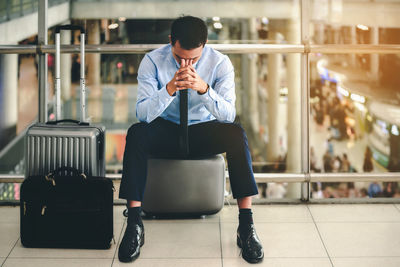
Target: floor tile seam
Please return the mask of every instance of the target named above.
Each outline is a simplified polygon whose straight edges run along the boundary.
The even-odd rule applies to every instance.
[[[97,257],[17,257],[13,256],[15,257],[8,257],[8,259],[24,259],[29,260],[27,259],[36,260],[42,259],[55,260],[112,260],[112,258],[111,257],[107,258]]]
[[[116,254],[118,249],[118,245],[121,239],[122,233],[124,229],[124,227],[126,223],[126,219],[124,219],[122,227],[117,241],[116,242],[115,246],[116,246],[113,256],[111,264],[111,267],[113,266]]]
[[[196,259],[200,260],[205,259],[209,260],[210,259],[220,260],[222,258],[220,257],[150,257],[152,258],[140,256],[139,257],[138,259],[153,260],[176,260],[180,259],[185,260],[192,259]]]
[[[222,220],[221,222],[215,221],[217,222],[167,222],[166,223],[171,224],[209,224],[228,223],[237,223],[237,220],[226,221]],[[313,223],[313,221],[312,220],[308,221],[262,221],[254,220],[255,223]],[[160,224],[165,222],[151,222],[143,221],[144,224]],[[126,222],[121,222],[114,222],[117,224],[123,224]],[[7,223],[10,224],[15,224],[13,223]],[[0,225],[2,224],[0,221]],[[396,222],[400,222],[400,219],[399,221]],[[397,221],[392,221],[395,222]]]
[[[262,221],[254,220],[255,223],[272,223],[270,224],[275,223],[289,223],[287,224],[296,223],[313,223],[313,221],[312,220],[308,221]],[[234,220],[230,221],[221,221],[221,223],[237,223],[237,221],[233,221]]]
[[[220,244],[221,260],[221,265],[222,267],[224,266],[223,261],[223,253],[222,238],[222,230],[221,223],[221,219],[219,216],[219,234]]]
[[[112,258],[87,258],[65,257],[54,258],[50,257],[9,257],[9,259],[43,260],[43,259],[50,260],[83,260],[81,259],[88,260],[112,260]],[[158,257],[150,258],[144,257],[140,257],[137,259],[150,260],[179,260],[177,259],[186,260],[206,260],[213,259],[218,260],[222,257]],[[305,257],[295,256],[264,256],[264,259],[326,259],[329,257],[315,257],[309,256]],[[240,256],[229,256],[222,259],[236,259],[234,258],[242,259]],[[376,258],[374,257],[332,257],[335,258]],[[400,258],[400,256],[392,256],[388,257],[382,256],[377,258]]]
[[[312,208],[313,204],[307,204],[307,206],[311,215],[312,215],[314,222],[319,223],[323,222],[324,223],[333,223],[350,222],[360,223],[363,222],[369,223],[382,222],[400,222],[400,219],[399,219],[396,221],[345,221],[347,220],[339,221],[324,221],[316,220],[312,214],[312,212],[310,206],[311,206]],[[383,204],[388,206],[395,205],[396,204]],[[353,206],[353,204],[348,204],[348,206]],[[369,205],[367,204],[361,204],[364,205]],[[400,212],[400,208],[398,211]]]
[[[6,259],[22,259],[41,260],[45,259],[52,260],[112,260],[112,258],[88,257],[9,257]],[[174,260],[179,259],[184,259],[182,260],[191,259],[200,259],[198,260],[207,259],[211,259],[220,260],[222,257],[144,257],[140,256],[139,259],[151,260],[156,259],[165,259],[169,260],[174,259]],[[325,259],[329,257],[327,256],[323,257],[319,256],[304,256],[306,257],[298,256],[264,256],[264,258],[271,258],[300,259],[305,259],[309,258],[316,259]],[[400,258],[400,256],[361,256],[353,257],[340,256],[331,258],[354,258],[356,259],[359,258]],[[224,259],[230,259],[237,258],[241,259],[241,256],[237,255],[238,256],[228,256],[222,258]]]
[[[1,266],[3,266],[7,260],[10,256],[17,243],[19,242],[20,238],[18,237],[11,249],[5,258],[5,259],[2,264]]]
[[[332,260],[330,256],[324,241],[322,237],[322,235],[319,230],[317,223],[316,223],[313,215],[308,205],[307,204],[307,209],[309,210],[311,217],[314,223],[314,225],[316,229],[321,241],[326,253],[328,257],[332,267],[334,267],[333,261]]]
[[[304,222],[279,222],[281,221],[273,222],[263,222],[255,221],[253,222],[257,225],[258,224],[314,224],[314,221]],[[234,224],[236,223],[237,225],[237,222],[225,222],[223,221],[220,223],[225,224]]]
[[[379,259],[390,258],[395,259],[393,258],[400,259],[400,256],[392,255],[366,255],[346,256],[342,255],[336,256],[336,254],[333,258],[332,256],[331,259],[348,259],[346,258],[353,259],[369,259],[367,258],[374,259]]]
[[[51,257],[31,256],[11,256],[6,259],[79,259],[98,260],[111,260],[113,259],[110,255],[110,257],[81,257],[77,256],[69,257],[62,256],[64,257]]]
[[[382,212],[386,211],[388,209],[392,209],[393,204],[394,205],[399,205],[400,203],[388,202],[390,203],[376,204],[353,204],[355,203],[345,204],[340,203],[332,204],[314,204],[310,203],[306,205],[309,205],[310,209],[318,212],[323,209],[327,209],[329,210],[336,211],[340,209],[343,210],[347,211],[351,210],[355,208],[364,209],[376,209]]]
[[[394,204],[393,205],[397,211],[398,210],[400,213],[400,207],[397,206],[399,205]]]
[[[217,224],[220,222],[148,222],[144,221],[142,222],[146,225],[157,224],[175,224],[173,225],[180,224],[201,224],[199,225],[204,224]]]
[[[315,221],[315,223],[320,224],[338,224],[342,223],[345,224],[400,224],[400,221]]]
[[[399,258],[400,260],[400,256],[356,256],[350,257],[340,256],[331,257],[334,259],[334,258],[343,259],[354,259],[371,258]]]
[[[23,259],[40,260],[44,259],[53,260],[83,260],[81,259],[88,260],[112,260],[112,258],[87,258],[65,257],[60,257],[56,258],[50,257],[10,257],[7,259]],[[180,259],[184,260],[191,259],[196,259],[200,260],[207,259],[213,259],[217,260],[221,257],[171,257],[173,258],[168,257],[164,257],[146,258],[140,257],[137,259],[150,260],[173,260]],[[318,257],[308,256],[304,257],[298,256],[264,256],[264,259],[327,259],[329,256],[322,257]],[[400,258],[400,256],[374,256],[346,257],[342,257],[333,257],[331,258],[346,259],[352,258],[350,259],[375,258]],[[236,259],[234,258],[242,259],[240,256],[227,256],[222,259]]]
[[[298,256],[268,256],[264,255],[264,260],[267,259],[329,259],[329,257],[328,256],[322,257],[318,257],[308,256],[304,257]],[[234,256],[226,256],[228,257],[224,257],[224,259],[232,259],[241,258],[240,256],[232,257]]]

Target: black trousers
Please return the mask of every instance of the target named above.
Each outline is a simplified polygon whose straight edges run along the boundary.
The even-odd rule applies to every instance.
[[[241,198],[258,194],[257,188],[252,169],[252,163],[246,134],[243,128],[238,124],[221,122],[214,120],[189,126],[189,158],[208,156],[226,152],[230,182],[234,198]],[[131,126],[128,131],[126,138],[126,143],[123,162],[123,171],[119,197],[123,199],[139,201],[143,201],[147,175],[147,160],[150,155],[152,156],[166,158],[179,158],[179,125],[161,118],[158,118],[150,123],[138,123]]]

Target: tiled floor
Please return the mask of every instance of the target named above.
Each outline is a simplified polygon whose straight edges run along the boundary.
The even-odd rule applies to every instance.
[[[255,221],[258,234],[264,246],[265,256],[263,263],[256,266],[313,266],[317,267],[332,266],[376,266],[383,267],[400,266],[400,205],[386,204],[342,205],[318,205],[270,205],[253,207]],[[0,207],[0,262],[2,266],[58,266],[137,266],[188,267],[205,266],[209,267],[220,266],[249,266],[240,256],[240,250],[236,247],[235,234],[237,223],[237,208],[225,206],[219,214],[201,219],[179,220],[145,220],[146,243],[142,248],[140,258],[131,264],[120,263],[116,257],[117,245],[113,244],[110,250],[32,249],[23,248],[19,240],[19,207]],[[118,243],[125,224],[125,219],[122,215],[123,206],[115,206],[115,235]]]

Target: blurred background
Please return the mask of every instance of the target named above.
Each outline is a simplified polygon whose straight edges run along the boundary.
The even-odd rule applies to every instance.
[[[301,53],[289,53],[284,45],[302,45],[301,28],[309,30],[309,43],[324,48],[349,45],[370,44],[375,46],[377,53],[347,52],[309,53],[309,73],[310,95],[309,152],[311,172],[324,173],[400,172],[400,54],[379,53],[386,50],[385,45],[400,44],[400,0],[309,0],[308,20],[301,19],[301,2],[297,0],[263,0],[245,1],[225,0],[177,1],[159,0],[142,1],[108,0],[48,0],[48,44],[54,44],[54,29],[56,25],[68,23],[83,25],[87,32],[87,43],[100,45],[167,44],[172,21],[181,14],[201,17],[208,26],[209,45],[228,44],[276,44],[279,52],[269,53],[250,53],[242,46],[243,53],[228,54],[235,68],[237,122],[241,123],[247,132],[253,161],[253,168],[256,173],[301,173],[301,84],[302,78]],[[121,173],[126,131],[137,120],[135,110],[137,91],[137,71],[144,53],[86,53],[87,97],[88,115],[92,123],[101,123],[107,127],[106,145],[107,173]],[[24,174],[24,132],[38,117],[38,56],[34,54],[4,54],[0,55],[0,174]],[[2,0],[0,4],[0,45],[36,45],[38,37],[38,0]],[[400,189],[397,182],[376,182],[311,183],[311,198],[385,198],[400,197]],[[80,60],[77,54],[61,54],[62,113],[64,118],[79,118],[79,76]],[[273,183],[259,182],[260,199],[287,199],[300,198],[300,183]],[[53,121],[54,85],[54,54],[48,54],[48,119]],[[0,201],[19,200],[19,183],[0,183]],[[79,44],[79,34],[62,33],[62,44]]]

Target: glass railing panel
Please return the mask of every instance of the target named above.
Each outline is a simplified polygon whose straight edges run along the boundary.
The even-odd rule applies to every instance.
[[[299,55],[283,54],[278,57],[279,64],[268,67],[268,55],[247,54],[239,55],[229,55],[236,69],[236,83],[238,120],[242,123],[248,133],[254,164],[254,172],[299,172],[300,150],[294,148],[287,157],[288,136],[286,126],[289,121],[300,122],[300,112],[293,111],[293,107],[299,108],[298,99],[293,102],[290,120],[287,115],[288,103],[292,91],[294,100],[299,90],[300,78]],[[101,123],[107,126],[107,171],[116,173],[120,172],[126,130],[132,123],[137,122],[134,109],[137,91],[137,69],[143,55],[87,54],[87,99],[88,115],[93,123]],[[242,14],[243,8],[229,13],[221,13],[220,17],[204,18],[209,30],[209,43],[245,44],[249,43],[300,44],[300,20],[299,1],[281,1],[279,5],[287,6],[281,9],[282,14],[278,16],[270,9],[248,8],[246,15]],[[116,14],[115,19],[89,20],[73,20],[73,24],[82,24],[88,32],[89,43],[102,44],[133,44],[154,43],[163,44],[168,42],[169,28],[174,18],[166,19],[132,19]],[[61,69],[71,69],[71,81],[62,87],[62,109],[64,117],[79,118],[79,105],[77,75],[79,60],[76,55],[62,55],[69,63]],[[268,152],[269,135],[268,94],[266,87],[268,82],[268,72],[281,77],[278,85],[274,85],[277,104],[274,108],[274,113],[283,115],[274,123],[276,130],[274,140],[275,152]],[[54,58],[49,54],[49,90],[48,95],[49,103],[53,102],[53,78]],[[287,73],[295,74],[294,84],[286,83]],[[296,145],[300,144],[300,134],[295,138],[293,133],[290,138]],[[268,1],[256,1],[250,5],[268,6]],[[49,32],[49,44],[53,44],[54,33],[52,27]],[[189,14],[202,17],[198,9],[193,8]],[[55,118],[49,104],[49,119]],[[72,37],[73,42],[78,43],[77,35]],[[153,5],[160,5],[159,0]],[[260,187],[265,188],[265,184]]]
[[[20,188],[21,183],[0,183],[0,203],[3,202],[5,202],[19,200]]]
[[[39,0],[4,0],[0,2],[0,23],[7,21],[11,19],[15,19],[38,11],[38,6]],[[69,2],[69,0],[48,0],[48,8],[64,3]]]
[[[0,57],[1,62],[0,69],[2,78],[1,83],[2,90],[0,90],[2,104],[0,113],[2,117],[0,121],[0,173],[4,173],[23,174],[23,169],[22,163],[23,155],[23,139],[21,135],[28,126],[36,120],[38,109],[38,84],[37,79],[36,56],[33,54],[2,54]]]
[[[360,54],[330,55],[311,54],[311,104],[310,139],[311,171],[316,172],[342,172],[347,173],[356,172],[361,173],[371,172],[375,173],[400,172],[400,94],[398,88],[400,84],[399,76],[392,70],[400,68],[400,54],[376,54],[364,55]],[[320,183],[312,184],[313,198],[346,197],[400,197],[400,189],[397,182],[378,182]],[[364,59],[367,59],[368,64],[364,64]]]
[[[0,22],[6,21],[7,19],[7,1],[0,1]]]
[[[283,29],[289,24],[295,24],[300,33],[300,0],[293,0],[271,1],[267,0],[245,1],[188,1],[184,0],[172,1],[159,0],[149,1],[113,1],[111,6],[108,0],[74,0],[72,5],[71,18],[78,18],[92,17],[92,12],[88,7],[96,3],[96,15],[108,21],[105,26],[112,25],[112,30],[106,32],[105,40],[108,41],[108,33],[113,34],[117,33],[124,42],[124,31],[135,28],[135,32],[129,32],[129,43],[167,43],[171,24],[175,18],[184,15],[196,16],[205,20],[209,30],[208,35],[210,42],[218,41],[226,43],[233,41],[246,41],[246,43],[258,42],[266,42],[268,38],[268,30],[279,28]],[[167,18],[164,11],[167,7],[170,11]],[[300,39],[295,41],[288,41],[292,43],[301,43]],[[213,16],[210,16],[209,10],[214,10]],[[127,10],[135,10],[132,12],[123,12]]]
[[[312,43],[319,44],[400,44],[400,19],[398,15],[400,11],[400,1],[395,1],[387,0],[370,2],[366,0],[356,1],[346,0],[340,1],[310,0],[311,7],[310,22],[310,39]]]
[[[290,152],[287,148],[289,142],[299,145],[300,136],[291,132],[290,141],[285,133],[273,138],[279,146],[274,153],[268,152],[269,133],[268,126],[268,95],[265,91],[265,87],[274,71],[285,77],[281,80],[288,79],[286,75],[292,75],[288,81],[275,86],[279,100],[275,108],[277,114],[286,114],[279,118],[279,131],[286,132],[286,124],[296,130],[295,124],[287,121],[300,122],[300,114],[292,108],[299,108],[299,99],[298,95],[300,80],[299,55],[287,54],[280,54],[278,66],[268,67],[268,56],[254,54],[230,55],[236,70],[236,84],[238,99],[237,103],[238,119],[244,125],[250,140],[255,172],[299,172],[300,152],[298,147]],[[120,164],[125,132],[129,125],[137,121],[134,110],[137,86],[136,77],[137,68],[143,55],[87,54],[88,74],[87,86],[88,90],[87,98],[88,114],[92,122],[105,124],[108,130],[107,139],[107,165],[110,172],[120,172]],[[273,9],[248,9],[246,15],[242,15],[242,9],[216,17],[204,18],[209,28],[210,43],[273,43],[282,44],[289,43],[300,44],[299,34],[300,25],[299,1],[281,1],[280,5],[286,6],[278,17],[273,13]],[[88,33],[89,43],[112,44],[168,43],[169,28],[174,18],[159,20],[120,18],[117,13],[115,19],[91,20],[74,20],[73,23],[84,25]],[[63,55],[64,59],[71,60],[62,69],[71,69],[71,81],[62,89],[63,113],[64,117],[79,118],[76,73],[79,61],[76,55]],[[53,93],[54,84],[53,79],[54,58],[49,54],[49,85],[48,98],[50,103],[54,100]],[[37,104],[31,104],[32,111],[26,116],[37,117]],[[49,29],[49,44],[53,43],[54,31]],[[267,6],[269,1],[256,1],[250,4],[259,4]],[[199,10],[193,8],[190,14],[200,16]],[[55,118],[49,104],[49,119]],[[37,84],[37,79],[32,78],[33,84]],[[77,37],[74,35],[73,42],[77,43]],[[294,101],[289,100],[292,93]],[[289,120],[288,109],[292,115]],[[28,124],[21,124],[23,129]],[[161,4],[155,1],[155,5]]]
[[[290,99],[290,92],[297,96],[301,85],[288,82],[288,72],[300,77],[300,66],[287,60],[290,54],[230,54],[229,56],[235,68],[236,96],[236,121],[241,123],[247,133],[253,161],[253,168],[256,173],[281,172],[301,173],[300,158],[300,128],[292,129],[292,135],[288,135],[288,125],[299,123],[300,119],[300,111],[293,109],[293,105],[299,108],[300,102],[299,98],[294,100]],[[91,122],[105,125],[107,130],[106,141],[107,146],[106,151],[107,173],[121,173],[126,133],[127,129],[134,123],[138,122],[135,111],[138,87],[137,80],[137,71],[143,55],[111,54],[102,54],[98,56],[101,62],[100,74],[100,84],[94,84],[90,81],[97,80],[91,75],[98,75],[89,70],[87,76],[87,114]],[[75,73],[79,72],[79,61],[77,56],[71,55],[71,85],[68,99],[63,98],[62,112],[64,118],[79,119],[79,84]],[[286,193],[289,187],[299,187],[298,184],[283,184]],[[260,190],[265,196],[266,188],[265,183],[260,183]],[[292,104],[291,114],[288,113],[290,100]],[[292,149],[288,149],[289,142],[292,142]],[[87,54],[87,62],[92,55],[92,54]],[[280,188],[278,192],[284,192]]]
[[[21,6],[22,14],[28,14],[34,12],[34,1],[28,0],[24,0],[21,2]]]
[[[19,0],[10,0],[9,3],[9,9],[11,14],[16,14],[20,12],[21,8],[21,1]]]
[[[253,161],[253,168],[255,173],[281,172],[300,172],[300,165],[296,166],[292,163],[299,161],[301,157],[299,149],[288,150],[289,142],[300,147],[300,131],[293,131],[288,135],[288,123],[298,123],[300,119],[300,112],[292,109],[288,114],[290,101],[295,102],[300,100],[290,100],[292,91],[294,96],[299,89],[299,83],[292,88],[289,81],[288,73],[300,76],[300,67],[296,61],[291,62],[288,58],[295,54],[230,54],[229,56],[235,68],[237,122],[241,123],[247,133]],[[135,111],[137,92],[137,70],[143,55],[131,54],[86,54],[86,62],[98,62],[97,73],[90,69],[92,63],[88,64],[86,91],[87,115],[92,123],[105,125],[107,130],[106,141],[107,173],[120,173],[122,169],[122,163],[126,132],[131,124],[138,122]],[[20,73],[18,86],[19,94],[19,105],[18,121],[16,133],[20,133],[36,119],[38,94],[35,57],[28,55],[20,55],[19,65]],[[64,72],[70,74],[62,78],[62,118],[80,119],[79,99],[79,59],[78,55],[63,54],[62,69],[69,66],[70,71]],[[23,138],[19,138],[19,146],[15,145],[16,152],[8,152],[18,156],[18,164],[2,166],[1,173],[24,174],[23,157]],[[54,62],[50,53],[48,77],[49,121],[54,119],[53,105],[54,101]],[[286,197],[291,187],[298,187],[298,184],[278,185],[280,194]],[[260,194],[266,196],[267,188],[265,183],[260,182]],[[271,196],[277,196],[276,191],[272,192],[275,185],[270,186]],[[71,80],[65,84],[63,80]],[[97,79],[99,84],[93,83]],[[293,104],[299,107],[299,103]],[[291,194],[293,198],[298,197]]]

